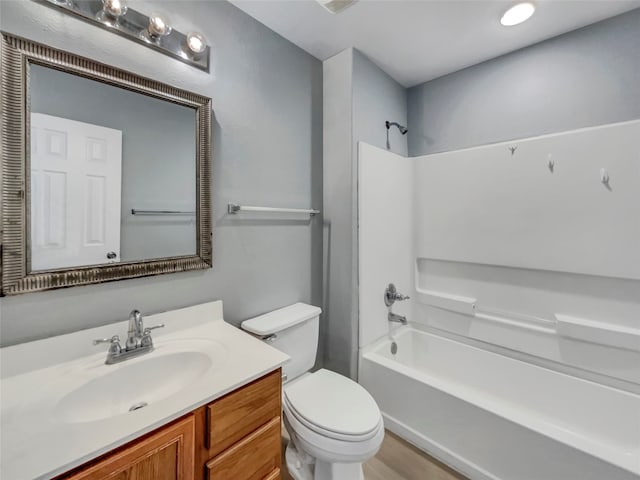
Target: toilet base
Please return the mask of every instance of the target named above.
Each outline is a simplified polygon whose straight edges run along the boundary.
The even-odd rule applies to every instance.
[[[286,449],[285,457],[288,470],[291,477],[295,480],[364,480],[363,472],[361,463],[331,463],[320,461],[316,459],[314,464],[304,463],[292,442],[289,443]]]

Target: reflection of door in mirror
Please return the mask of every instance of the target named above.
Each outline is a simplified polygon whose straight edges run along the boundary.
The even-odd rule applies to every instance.
[[[83,265],[102,264],[120,260],[120,229],[122,146],[122,131],[45,114],[31,113],[31,270],[36,271]]]

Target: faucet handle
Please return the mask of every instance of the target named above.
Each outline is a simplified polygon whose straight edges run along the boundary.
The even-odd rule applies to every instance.
[[[166,327],[165,326],[165,324],[160,324],[153,326],[149,327],[145,327],[143,334],[143,336],[150,335],[150,332],[153,330]]]
[[[118,335],[114,335],[110,338],[106,338],[98,339],[93,340],[93,345],[97,345],[105,343],[119,343],[120,340]]]
[[[165,324],[154,325],[156,326],[147,327],[145,328],[143,334],[141,341],[141,346],[144,347],[152,348],[153,346],[153,342],[151,336],[151,330],[152,330],[160,328],[164,328]]]
[[[93,345],[97,345],[105,343],[109,343],[110,345],[109,349],[109,353],[116,354],[120,354],[122,349],[120,343],[120,339],[118,335],[114,335],[110,338],[97,339],[93,340]]]
[[[385,290],[384,295],[384,302],[387,307],[391,307],[395,301],[401,301],[408,300],[410,297],[402,294],[398,292],[394,284],[390,283]]]

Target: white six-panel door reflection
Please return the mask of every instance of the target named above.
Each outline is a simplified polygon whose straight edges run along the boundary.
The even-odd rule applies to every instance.
[[[122,145],[122,131],[44,114],[31,113],[31,271],[45,270],[75,266],[99,264],[120,261],[120,232]]]

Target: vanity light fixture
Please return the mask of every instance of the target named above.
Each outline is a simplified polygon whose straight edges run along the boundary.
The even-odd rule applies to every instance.
[[[353,5],[357,0],[316,0],[322,7],[326,9],[329,13],[336,14],[341,12],[347,8]]]
[[[105,23],[110,26],[114,27],[118,26],[119,18],[125,15],[127,11],[127,7],[126,0],[102,0],[102,10],[96,15],[96,19],[100,22]]]
[[[209,72],[210,54],[210,48],[202,34],[195,32],[186,35],[172,28],[168,15],[161,13],[153,12],[148,16],[132,8],[128,8],[128,0],[34,0],[38,3],[52,7],[124,37],[137,42],[180,61],[205,71]]]
[[[514,5],[507,10],[502,16],[500,21],[503,26],[513,26],[522,23],[531,17],[535,11],[535,4],[528,2],[522,2]]]
[[[186,44],[188,48],[193,54],[198,55],[204,52],[207,48],[206,41],[203,35],[197,32],[189,32],[187,36]]]
[[[162,37],[166,36],[170,34],[172,30],[168,17],[166,15],[159,13],[155,12],[150,14],[149,19],[147,30],[145,32],[151,39],[156,40]]]
[[[113,17],[117,18],[126,14],[127,10],[127,5],[126,0],[102,0],[103,8],[103,12]]]

